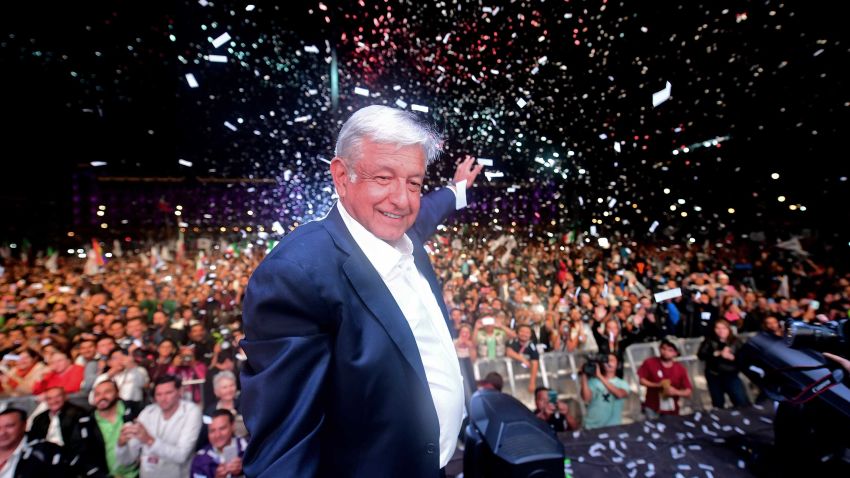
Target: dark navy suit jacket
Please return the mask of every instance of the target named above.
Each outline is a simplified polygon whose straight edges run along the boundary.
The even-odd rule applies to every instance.
[[[251,438],[244,460],[244,470],[249,477],[299,478],[314,477],[376,477],[435,478],[439,476],[439,423],[413,333],[385,283],[348,232],[336,206],[325,219],[303,225],[286,237],[262,262],[251,276],[244,303],[244,324],[246,337],[242,345],[248,359],[242,373],[242,410]],[[455,197],[451,190],[443,189],[423,197],[416,223],[407,233],[413,243],[415,264],[428,281],[434,294],[451,329],[441,289],[422,244],[455,209]]]

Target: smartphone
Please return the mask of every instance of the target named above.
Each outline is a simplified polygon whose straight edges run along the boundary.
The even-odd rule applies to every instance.
[[[818,310],[820,306],[820,302],[817,300],[812,300],[809,304],[809,309],[814,310]]]
[[[555,390],[548,390],[548,397],[551,404],[557,405],[557,391]]]

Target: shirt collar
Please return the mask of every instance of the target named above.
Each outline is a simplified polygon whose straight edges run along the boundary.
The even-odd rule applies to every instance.
[[[407,256],[412,260],[413,245],[406,233],[392,245],[380,239],[370,232],[347,212],[341,201],[337,201],[337,206],[344,223],[357,244],[380,275],[384,278],[388,278],[394,267]]]

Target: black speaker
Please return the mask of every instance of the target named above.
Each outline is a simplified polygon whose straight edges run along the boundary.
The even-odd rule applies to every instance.
[[[511,396],[490,390],[480,390],[471,397],[469,409],[469,424],[466,429],[464,456],[464,478],[564,478],[564,448],[555,433],[520,402]]]

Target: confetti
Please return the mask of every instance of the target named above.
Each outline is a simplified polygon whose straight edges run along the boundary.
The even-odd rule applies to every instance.
[[[681,288],[676,288],[657,293],[654,294],[655,301],[659,303],[676,298],[682,296]],[[694,427],[695,425],[690,422],[685,422],[686,426]]]
[[[211,41],[214,48],[218,48],[222,45],[226,43],[231,40],[231,35],[230,37],[229,33],[225,32],[218,37]]]
[[[185,76],[186,80],[188,84],[191,88],[197,88],[199,85],[195,77],[192,73],[187,73]]]
[[[672,87],[671,83],[668,81],[666,84],[665,88],[657,92],[653,93],[652,98],[652,103],[653,107],[656,107],[668,100],[670,98]]]

